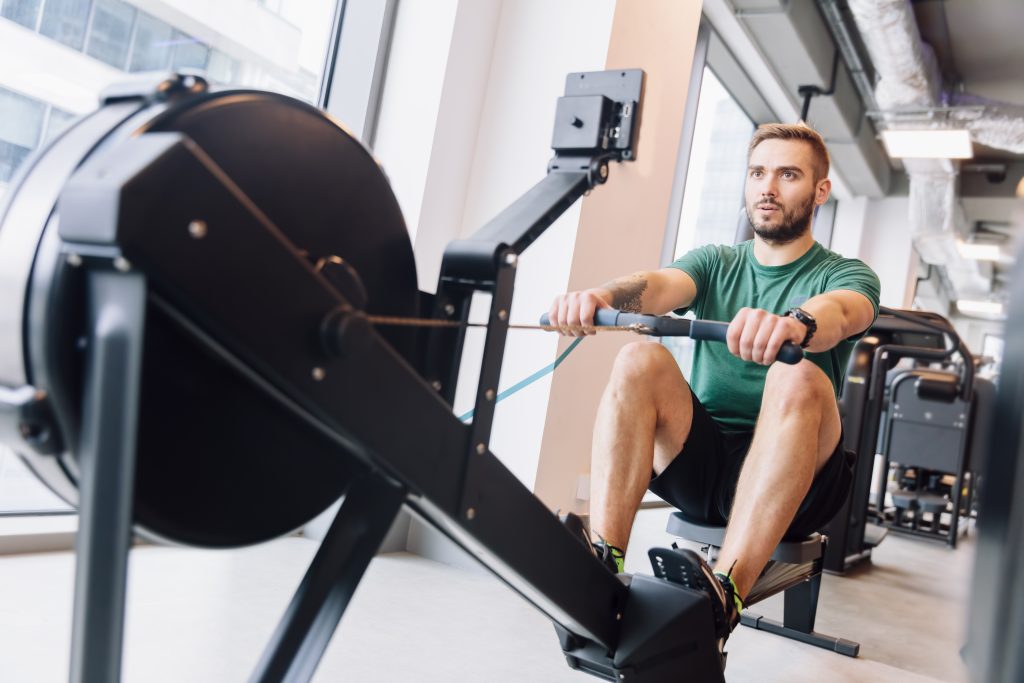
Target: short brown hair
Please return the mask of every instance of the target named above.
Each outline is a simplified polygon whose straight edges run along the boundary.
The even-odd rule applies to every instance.
[[[769,139],[798,140],[808,143],[811,147],[815,163],[815,182],[828,176],[830,161],[828,152],[823,139],[819,133],[803,123],[793,124],[770,123],[759,126],[752,137],[748,150],[748,159],[758,145],[762,142]]]

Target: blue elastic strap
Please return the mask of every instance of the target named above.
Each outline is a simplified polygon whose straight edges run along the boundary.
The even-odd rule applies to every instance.
[[[525,379],[499,393],[495,402],[499,402],[529,385],[554,371],[578,345],[582,342],[585,337],[579,337],[571,343],[567,349],[552,363],[531,375]],[[458,418],[462,421],[467,422],[474,416],[475,409],[473,409]]]

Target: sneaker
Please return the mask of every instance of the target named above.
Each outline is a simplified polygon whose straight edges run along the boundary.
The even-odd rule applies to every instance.
[[[724,661],[725,656],[724,647],[727,640],[740,621],[740,616],[734,599],[735,589],[729,577],[714,573],[701,556],[692,550],[679,548],[653,548],[649,552],[655,577],[665,579],[705,593],[709,595],[714,619],[715,633],[720,655]]]
[[[592,544],[596,556],[613,574],[617,574],[621,572],[619,564],[623,557],[623,551],[615,546],[608,545],[603,540]]]
[[[602,562],[613,574],[619,574],[619,568],[616,558],[616,554],[620,559],[624,553],[614,546],[607,545],[603,540],[596,543],[591,543],[589,532],[583,520],[577,515],[573,513],[567,513],[561,514],[559,510],[556,514],[561,523],[577,538],[587,547],[593,551],[598,560]]]

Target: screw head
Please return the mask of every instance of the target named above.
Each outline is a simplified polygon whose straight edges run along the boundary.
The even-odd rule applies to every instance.
[[[316,381],[322,381],[326,376],[326,372],[324,368],[320,367],[314,367],[312,371],[312,378]]]
[[[513,267],[517,265],[518,260],[518,256],[513,253],[509,253],[505,255],[504,262],[508,265]]]
[[[206,236],[208,229],[206,222],[201,220],[193,220],[188,225],[188,231],[191,236],[196,239],[201,239]]]
[[[485,393],[485,398],[489,401],[490,401],[494,400],[495,396],[496,395],[494,390],[492,389],[488,389]]]
[[[503,309],[498,312],[497,316],[499,320],[504,321],[508,319],[508,311]]]
[[[447,315],[452,316],[455,312],[455,307],[453,304],[449,303],[444,306],[444,311]]]
[[[440,380],[435,380],[431,382],[431,384],[432,388],[436,391],[440,391],[442,388],[442,384]]]
[[[67,255],[66,262],[67,264],[73,267],[78,267],[82,265],[82,260],[81,256],[75,253],[72,253]]]
[[[485,444],[483,443],[478,443],[476,447],[476,452],[481,455],[485,453],[487,449]]]
[[[476,512],[474,508],[468,508],[465,514],[467,519],[471,520],[475,518]]]
[[[116,257],[113,263],[114,268],[120,272],[127,272],[131,269],[131,265],[129,261],[123,257]]]

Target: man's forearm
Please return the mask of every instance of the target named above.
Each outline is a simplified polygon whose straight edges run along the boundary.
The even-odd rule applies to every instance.
[[[801,306],[816,318],[817,329],[807,350],[811,352],[822,352],[830,349],[845,339],[863,331],[870,324],[873,314],[868,301],[860,295],[849,292],[829,292],[810,299]]]
[[[649,282],[647,273],[639,272],[630,275],[615,279],[601,286],[605,290],[611,295],[610,303],[612,307],[622,311],[637,313],[644,312],[644,295],[648,290]]]

